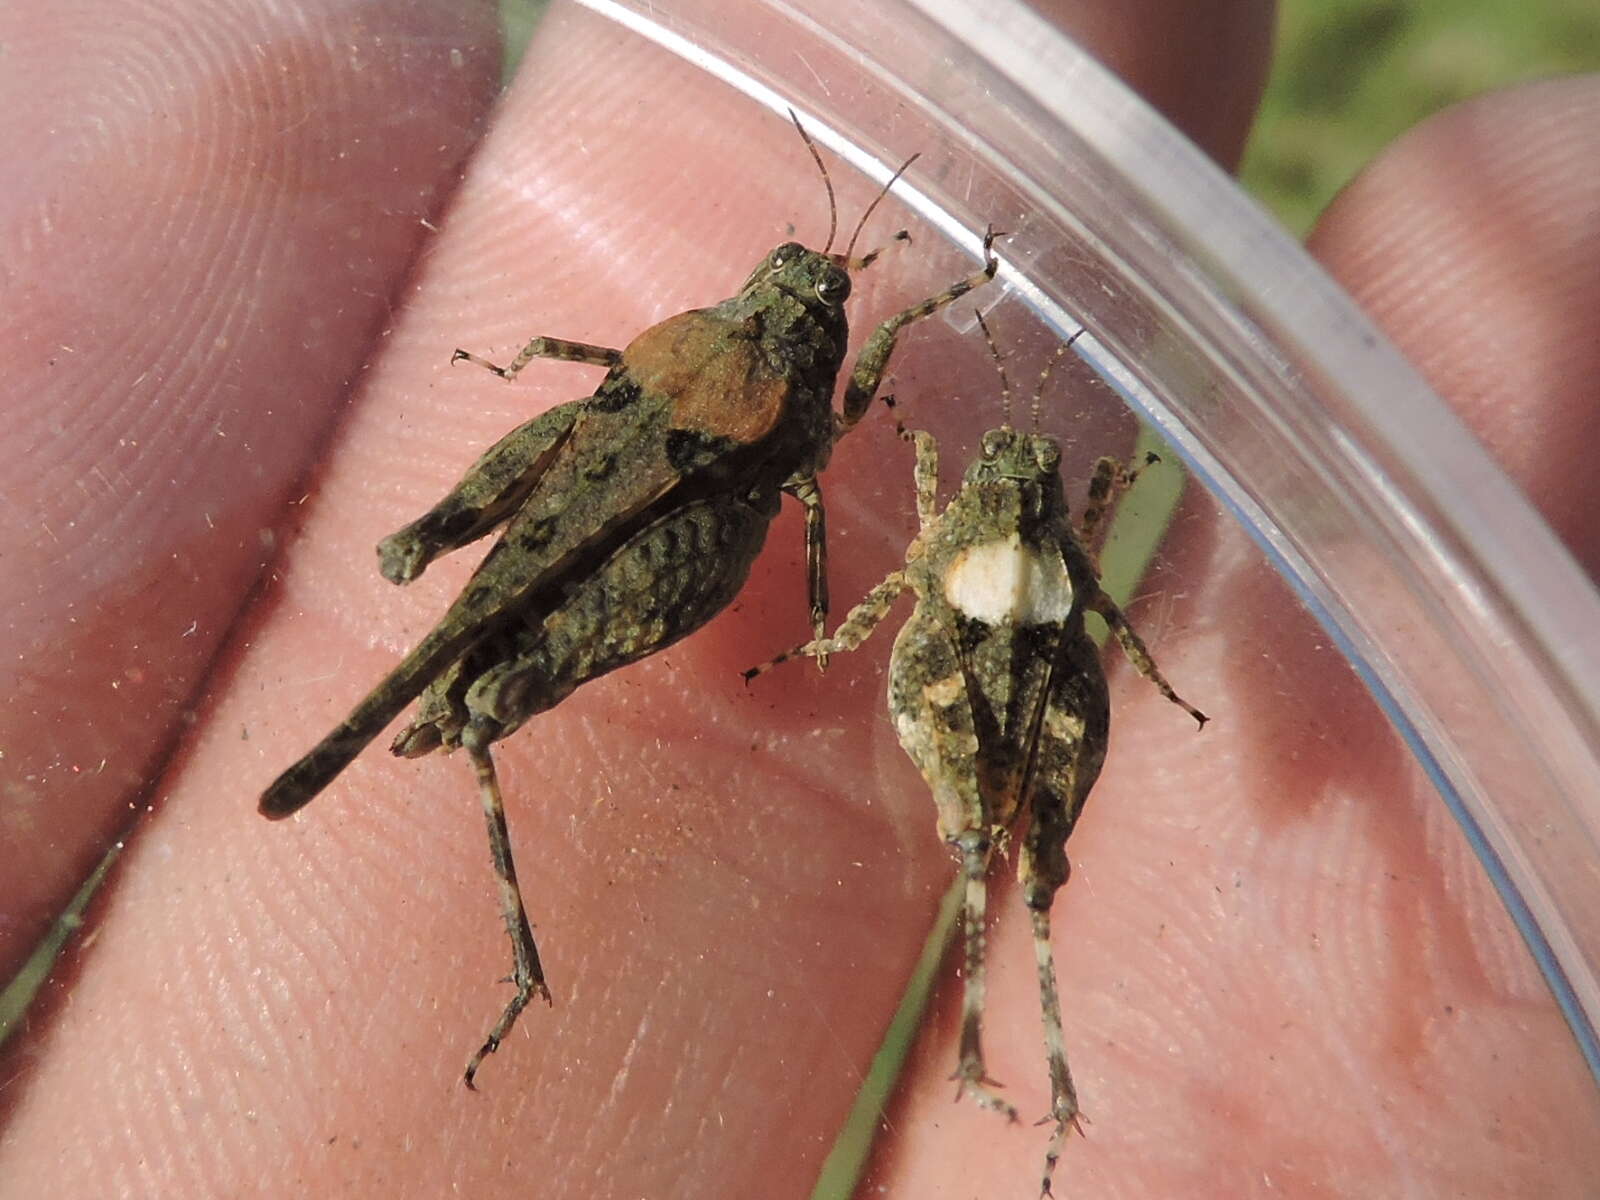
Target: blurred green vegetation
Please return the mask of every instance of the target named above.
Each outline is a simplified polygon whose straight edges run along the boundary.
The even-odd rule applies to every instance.
[[[1455,102],[1516,82],[1600,68],[1600,1],[1587,0],[1286,0],[1280,6],[1277,53],[1262,110],[1241,171],[1243,184],[1295,232],[1304,235],[1333,196],[1389,142],[1431,114]]]

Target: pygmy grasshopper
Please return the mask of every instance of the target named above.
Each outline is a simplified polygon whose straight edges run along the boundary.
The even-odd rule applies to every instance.
[[[519,888],[490,746],[592,679],[663,649],[697,629],[728,605],[742,586],[785,492],[805,505],[808,574],[814,636],[821,636],[826,608],[823,507],[816,480],[836,440],[866,414],[901,330],[993,277],[997,264],[985,242],[985,269],[886,321],[871,335],[853,367],[840,415],[831,406],[846,348],[849,272],[874,258],[832,253],[833,220],[823,252],[786,241],[761,260],[737,294],[713,307],[680,313],[642,332],[624,350],[537,336],[504,368],[458,349],[451,361],[472,361],[509,380],[537,357],[609,367],[593,396],[548,410],[500,439],[434,508],[378,545],[380,572],[394,584],[415,580],[433,559],[505,526],[505,530],[437,625],[335,729],[264,791],[259,810],[269,818],[287,817],[311,800],[414,698],[422,696],[417,716],[395,737],[391,751],[406,758],[464,747],[472,761],[487,822],[502,912],[513,947],[515,994],[465,1069],[467,1087],[534,994],[551,999]],[[834,193],[815,145],[795,121],[827,184],[831,217]]]
[[[1085,630],[1085,613],[1099,613],[1139,672],[1202,725],[1208,718],[1174,694],[1120,608],[1103,590],[1091,550],[1115,490],[1133,480],[1112,458],[1099,460],[1082,521],[1074,532],[1062,488],[1059,445],[1049,437],[1015,432],[1008,424],[982,435],[980,451],[948,506],[938,510],[938,448],[929,433],[915,432],[915,492],[920,531],[908,549],[905,564],[868,593],[830,638],[813,641],[747,674],[759,673],[784,658],[848,652],[863,643],[907,587],[915,593],[916,606],[895,640],[889,667],[888,705],[898,736],[934,794],[939,832],[959,861],[963,889],[964,984],[959,1064],[953,1078],[983,1106],[1015,1120],[1016,1109],[997,1094],[985,1070],[981,1044],[988,870],[1026,812],[1028,816],[1017,871],[1032,922],[1054,1126],[1045,1161],[1041,1193],[1047,1196],[1068,1125],[1080,1128],[1078,1098],[1067,1066],[1050,936],[1050,907],[1070,872],[1064,847],[1103,764],[1109,731],[1108,689],[1098,649]],[[1035,410],[1046,379],[1070,341],[1061,347],[1040,378]],[[1000,366],[1009,423],[1010,389]],[[1001,356],[983,325],[997,364]]]

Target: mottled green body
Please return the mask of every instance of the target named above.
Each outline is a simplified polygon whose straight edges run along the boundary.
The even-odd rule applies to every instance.
[[[915,433],[917,505],[921,527],[902,567],[872,591],[832,636],[791,652],[819,656],[856,649],[880,622],[903,590],[913,591],[917,605],[896,638],[889,665],[888,707],[902,745],[919,768],[935,800],[939,832],[960,862],[963,881],[964,993],[960,1061],[954,1078],[983,1105],[1014,1118],[1016,1109],[998,1095],[985,1073],[981,1044],[988,869],[1024,815],[1029,819],[1018,858],[1018,874],[1033,924],[1055,1129],[1042,1178],[1046,1195],[1066,1129],[1077,1123],[1078,1102],[1066,1063],[1049,931],[1049,909],[1069,875],[1065,844],[1105,761],[1110,703],[1099,651],[1083,626],[1087,611],[1101,613],[1138,669],[1203,724],[1205,717],[1174,695],[1118,607],[1102,589],[1089,551],[1118,467],[1101,459],[1084,525],[1074,532],[1059,475],[1060,451],[1054,440],[1003,428],[989,431],[956,496],[939,511],[937,446],[928,434]]]

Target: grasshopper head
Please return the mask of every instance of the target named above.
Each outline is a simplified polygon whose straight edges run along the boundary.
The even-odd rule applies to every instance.
[[[1019,490],[1027,495],[1027,508],[1042,513],[1058,508],[1065,513],[1066,507],[1059,471],[1061,454],[1058,443],[1052,438],[1042,435],[1021,433],[1008,427],[1001,427],[985,432],[980,443],[980,452],[965,472],[964,485],[982,488],[1004,487]]]
[[[838,313],[852,290],[848,273],[830,255],[811,250],[795,242],[786,242],[773,249],[751,275],[741,290],[746,296],[768,289],[776,289],[793,296],[808,308]]]
[[[1061,456],[1058,443],[1052,438],[1041,435],[1020,433],[1008,427],[989,430],[980,441],[980,453],[968,468],[965,478],[967,483],[983,483],[1005,481],[1025,482],[1057,477]]]

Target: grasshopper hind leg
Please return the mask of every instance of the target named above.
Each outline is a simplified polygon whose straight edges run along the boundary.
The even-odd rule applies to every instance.
[[[1052,1196],[1052,1180],[1069,1128],[1082,1132],[1078,1099],[1067,1063],[1057,981],[1051,945],[1049,908],[1033,908],[1031,913],[1040,995],[1044,1039],[1051,1089],[1051,1112],[1041,1123],[1053,1121],[1055,1126],[1046,1150],[1040,1196]]]
[[[988,837],[969,830],[953,842],[961,856],[961,876],[964,891],[962,913],[963,957],[963,996],[958,1068],[951,1078],[958,1082],[958,1093],[970,1094],[981,1107],[1001,1114],[1011,1121],[1017,1120],[1017,1109],[994,1090],[998,1085],[986,1072],[981,1043],[982,1021],[986,992],[987,878],[991,846]]]
[[[1054,663],[1050,705],[1043,713],[1033,750],[1027,801],[1030,819],[1018,863],[1018,877],[1031,920],[1040,1002],[1043,1042],[1051,1089],[1050,1110],[1040,1124],[1054,1124],[1041,1175],[1041,1197],[1052,1196],[1052,1179],[1070,1129],[1083,1133],[1078,1097],[1067,1062],[1057,974],[1053,958],[1050,913],[1055,897],[1071,876],[1066,846],[1103,764],[1109,728],[1109,699],[1095,646],[1086,639],[1063,646],[1063,657]]]
[[[462,739],[473,764],[485,817],[502,914],[513,949],[513,973],[510,980],[517,990],[481,1046],[470,1058],[463,1075],[467,1088],[475,1088],[474,1076],[485,1058],[497,1049],[531,999],[536,995],[552,1003],[520,890],[497,775],[489,747],[495,736],[492,723],[475,722],[467,727]]]
[[[1036,794],[1032,826],[1026,839],[1021,862],[1026,902],[1030,912],[1039,990],[1043,1039],[1051,1090],[1050,1112],[1040,1123],[1055,1123],[1046,1151],[1041,1184],[1041,1196],[1052,1196],[1052,1179],[1070,1128],[1082,1133],[1078,1098],[1067,1062],[1058,984],[1051,941],[1050,909],[1056,893],[1070,872],[1063,844],[1076,815],[1068,817],[1058,797],[1051,797],[1056,803],[1041,805]]]

